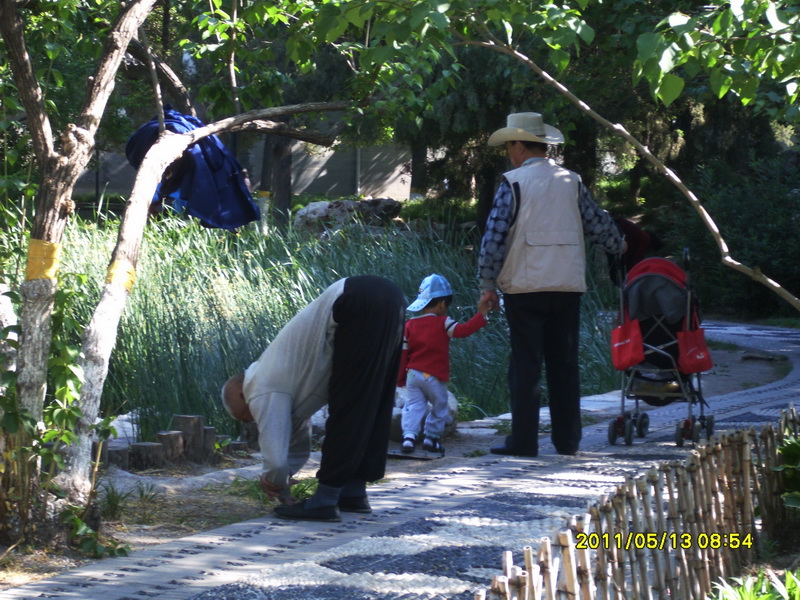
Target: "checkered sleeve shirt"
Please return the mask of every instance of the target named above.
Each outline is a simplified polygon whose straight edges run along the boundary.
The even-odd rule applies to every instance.
[[[480,249],[478,276],[482,290],[494,290],[496,280],[502,268],[507,252],[507,236],[516,216],[517,208],[511,187],[505,178],[498,187],[487,222]],[[585,237],[608,253],[617,254],[622,252],[624,239],[609,213],[597,205],[588,189],[581,182],[578,199]]]

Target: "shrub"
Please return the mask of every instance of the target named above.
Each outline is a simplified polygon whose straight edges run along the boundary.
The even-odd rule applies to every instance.
[[[734,170],[722,164],[701,168],[694,190],[719,228],[734,258],[749,267],[758,268],[796,295],[800,292],[800,273],[797,269],[796,258],[800,253],[800,237],[796,234],[800,221],[800,171],[787,167],[781,158],[756,159],[746,168]],[[671,213],[669,240],[676,247],[689,246],[692,254],[692,278],[700,298],[714,298],[713,311],[744,316],[772,316],[777,313],[796,314],[787,303],[761,284],[751,280],[747,276],[721,264],[719,251],[712,237],[688,203],[684,202]]]

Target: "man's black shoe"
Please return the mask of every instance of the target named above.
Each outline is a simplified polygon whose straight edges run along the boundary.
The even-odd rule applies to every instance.
[[[348,498],[340,497],[338,503],[338,507],[341,512],[346,512],[367,514],[372,512],[372,509],[366,496],[362,497],[346,497]]]
[[[578,454],[578,449],[568,449],[561,450],[557,449],[558,454],[566,456],[573,456]]]
[[[491,447],[490,451],[492,454],[514,456],[525,457],[529,457],[533,458],[538,456],[538,451],[523,451],[514,449],[509,447],[505,445]]]
[[[274,510],[276,516],[284,519],[306,521],[338,522],[342,521],[338,506],[328,506],[313,508],[305,508],[306,501],[301,502],[293,505],[279,505]]]

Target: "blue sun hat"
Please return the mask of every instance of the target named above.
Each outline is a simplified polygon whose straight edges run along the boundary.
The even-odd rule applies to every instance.
[[[446,278],[437,274],[431,274],[423,280],[420,286],[417,299],[407,307],[407,311],[415,312],[423,309],[432,299],[449,296],[453,294],[452,288]]]

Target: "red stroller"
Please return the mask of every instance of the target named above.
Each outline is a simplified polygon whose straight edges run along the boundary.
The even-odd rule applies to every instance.
[[[714,416],[703,413],[707,404],[702,395],[700,373],[686,372],[679,367],[678,332],[698,329],[700,323],[698,301],[689,283],[688,273],[672,261],[661,258],[648,258],[632,267],[620,289],[620,305],[619,322],[638,319],[641,332],[644,360],[624,370],[620,415],[608,424],[608,441],[613,446],[621,436],[627,446],[632,444],[634,435],[644,437],[649,429],[649,415],[640,410],[639,400],[657,408],[679,400],[688,402],[688,416],[676,424],[675,443],[682,447],[686,439],[698,443],[703,432],[710,438],[714,429]],[[633,399],[635,403],[633,412],[625,409],[625,399]],[[692,414],[695,403],[699,405],[699,417]],[[688,267],[688,251],[684,251],[684,263]]]

